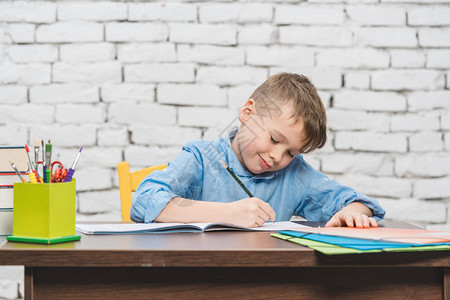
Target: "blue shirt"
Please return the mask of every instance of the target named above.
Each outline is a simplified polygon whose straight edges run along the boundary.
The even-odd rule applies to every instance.
[[[154,171],[142,181],[134,194],[130,215],[132,220],[136,222],[152,222],[160,213],[171,199],[177,196],[194,200],[220,202],[228,203],[249,197],[222,165],[219,161],[224,160],[254,196],[269,203],[276,213],[276,221],[287,221],[294,215],[301,216],[310,221],[327,221],[337,212],[350,203],[356,201],[362,202],[373,211],[374,218],[378,221],[384,217],[385,211],[375,200],[346,186],[340,184],[314,169],[304,161],[302,155],[297,155],[287,167],[277,171],[254,175],[245,170],[239,161],[231,147],[231,142],[236,132],[232,132],[227,140],[219,138],[213,141],[206,141],[202,140],[189,142],[183,148],[181,153],[162,171]]]

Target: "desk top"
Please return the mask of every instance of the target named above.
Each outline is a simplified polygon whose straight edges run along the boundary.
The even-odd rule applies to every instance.
[[[80,241],[49,245],[7,242],[5,237],[0,237],[0,265],[50,266],[84,266],[88,267],[103,266],[141,267],[146,266],[171,266],[175,267],[202,266],[230,267],[234,266],[267,267],[324,266],[347,265],[376,266],[382,264],[412,266],[450,266],[450,255],[447,251],[403,253],[383,253],[327,256],[305,247],[270,236],[271,232],[252,232],[218,231],[219,232],[124,235],[81,235]],[[381,226],[403,228],[415,227],[407,223],[382,221]]]

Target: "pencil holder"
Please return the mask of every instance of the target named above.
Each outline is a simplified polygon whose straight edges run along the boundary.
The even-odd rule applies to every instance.
[[[40,243],[49,244],[77,240],[81,238],[75,234],[76,196],[76,183],[73,179],[71,182],[63,183],[40,184],[26,183],[14,183],[14,190],[13,227],[13,235],[6,238],[10,241]]]

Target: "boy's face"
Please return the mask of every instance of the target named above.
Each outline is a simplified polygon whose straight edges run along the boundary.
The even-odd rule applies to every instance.
[[[271,172],[282,169],[287,166],[299,152],[304,145],[303,122],[299,122],[295,123],[291,117],[291,107],[288,105],[280,106],[279,110],[257,109],[253,100],[249,100],[240,110],[239,115],[241,126],[232,143],[232,147],[237,157],[245,169],[254,174],[258,174],[266,172]]]

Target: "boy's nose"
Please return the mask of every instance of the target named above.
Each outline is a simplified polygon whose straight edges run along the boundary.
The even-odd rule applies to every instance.
[[[278,151],[274,150],[269,153],[269,157],[276,163],[280,161],[282,156],[282,153]]]

